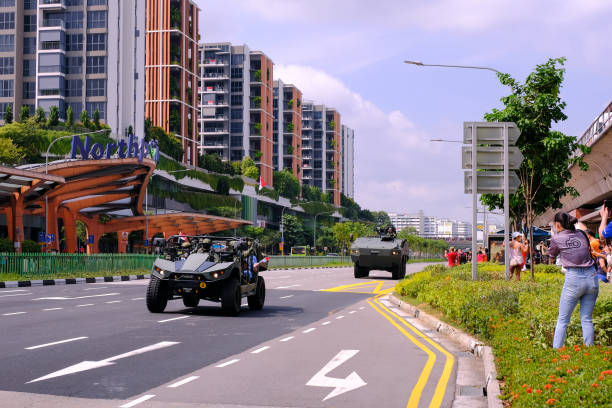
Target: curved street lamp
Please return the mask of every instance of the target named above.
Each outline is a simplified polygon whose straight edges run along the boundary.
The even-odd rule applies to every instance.
[[[317,213],[314,217],[314,228],[313,243],[313,247],[315,250],[315,254],[316,252],[316,220],[319,215],[327,214],[331,213],[332,214],[337,211],[335,210],[331,210],[333,211],[326,211],[319,213]]]
[[[495,72],[502,75],[502,72],[496,69],[489,67],[472,66],[458,65],[436,64],[426,64],[422,62],[418,61],[411,61],[405,60],[404,63],[424,67],[434,67],[453,68],[470,69],[487,70]]]

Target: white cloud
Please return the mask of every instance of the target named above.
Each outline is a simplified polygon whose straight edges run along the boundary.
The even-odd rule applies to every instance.
[[[418,128],[404,113],[397,110],[386,112],[348,87],[340,80],[320,70],[311,67],[294,65],[282,66],[275,66],[274,79],[281,79],[286,83],[292,83],[302,90],[305,100],[312,99],[317,103],[336,108],[341,114],[341,123],[355,129],[355,176],[356,198],[361,205],[369,209],[406,212],[422,209],[433,215],[449,215],[460,217],[466,213],[462,205],[449,211],[446,197],[463,196],[458,145],[450,148],[429,143],[430,133]],[[441,127],[458,133],[462,124],[445,124]]]

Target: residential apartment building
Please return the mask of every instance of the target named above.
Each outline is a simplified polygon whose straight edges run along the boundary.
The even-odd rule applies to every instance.
[[[273,162],[275,171],[286,169],[292,172],[295,177],[301,182],[302,178],[302,119],[302,94],[300,90],[293,85],[284,83],[280,79],[274,81],[274,92],[273,111],[274,117],[273,134],[274,148]]]
[[[72,108],[74,119],[78,119],[82,110],[86,110],[91,118],[97,110],[103,122],[109,124],[114,135],[124,135],[130,126],[139,134],[143,134],[144,99],[138,95],[144,95],[144,44],[145,0],[128,0],[120,2],[101,0],[0,0],[0,118],[4,118],[7,104],[12,105],[14,116],[18,117],[21,106],[29,106],[31,114],[38,106],[48,112],[51,106],[59,107],[60,117],[64,120],[68,106]]]
[[[322,191],[332,195],[334,205],[340,205],[341,173],[340,151],[341,147],[341,129],[340,114],[333,108],[315,104],[310,101],[304,101],[302,105],[302,150],[303,172],[302,179],[304,184],[319,187]]]
[[[388,213],[392,223],[398,232],[405,228],[413,228],[419,236],[433,238],[437,235],[437,230],[436,221],[435,217],[426,216],[422,210],[420,210],[416,213],[412,214],[406,214]]]
[[[341,193],[348,197],[354,198],[354,130],[343,124],[341,128],[342,137],[341,152],[342,171],[341,178],[342,182]]]
[[[183,162],[188,165],[196,165],[199,151],[198,120],[198,39],[199,9],[193,0],[146,0],[146,57],[145,116],[150,119],[153,125],[161,127],[166,131],[177,136],[182,143],[184,151]]]
[[[249,156],[255,161],[266,184],[272,187],[273,181],[272,175],[274,170],[273,157],[273,61],[262,52],[250,50],[247,45],[234,46],[230,43],[206,43],[200,45],[199,52],[201,82],[199,87],[200,97],[199,137],[201,153],[218,153],[223,160],[237,161]]]

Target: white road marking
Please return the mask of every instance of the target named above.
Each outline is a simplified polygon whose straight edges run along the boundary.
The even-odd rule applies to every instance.
[[[85,288],[84,291],[94,290],[98,290],[108,288],[106,287],[102,286],[104,287],[99,287]]]
[[[118,360],[152,351],[163,348],[169,347],[180,343],[178,342],[164,341],[138,349],[102,360],[98,361],[83,361],[79,363],[36,379],[30,381],[25,384],[32,383],[58,377],[68,375],[93,369],[113,365]]]
[[[253,354],[258,354],[270,348],[270,346],[265,346],[260,348],[259,348],[251,352]]]
[[[327,325],[331,323],[331,321],[325,321],[327,322],[323,322],[322,325]]]
[[[180,386],[195,380],[199,378],[199,376],[191,376],[176,382],[168,386],[170,388],[176,388]]]
[[[281,299],[285,299],[293,297],[295,295],[289,295],[285,296],[279,298]]]
[[[56,307],[58,308],[51,308],[41,309],[44,311],[62,310],[64,308],[60,307]]]
[[[308,329],[303,331],[302,333],[306,334],[316,330],[316,328],[310,328]]]
[[[336,319],[341,319],[345,317],[342,315],[338,316],[337,315]]]
[[[46,297],[31,299],[34,300],[71,300],[78,299],[91,298],[98,297],[113,296],[121,294],[119,293],[109,293],[107,294],[103,294],[93,295],[74,297]]]
[[[10,297],[19,296],[30,295],[33,293],[20,293],[18,294],[1,295],[0,294],[0,298],[3,297]]]
[[[29,290],[23,289],[15,289],[13,290],[2,290],[1,293],[5,293],[18,292],[24,292]]]
[[[298,287],[302,285],[300,284],[293,284],[295,285],[283,286],[275,288],[276,289],[286,289],[294,287]]]
[[[22,314],[26,314],[28,312],[14,312],[12,313],[4,313],[3,316],[18,315]]]
[[[90,304],[84,304],[78,305],[75,307],[83,307],[92,306],[95,304],[92,304],[88,303]]]
[[[39,345],[24,348],[27,350],[32,350],[49,346],[66,343],[79,340],[85,339],[89,338],[84,336],[80,337],[63,340],[58,341]]]
[[[123,301],[119,300],[114,300],[116,301],[112,301],[104,302],[107,304],[119,303]]]
[[[136,406],[136,405],[155,397],[157,395],[143,395],[143,396],[137,399],[125,404],[120,406],[120,408],[130,408]]]
[[[354,310],[352,311],[350,311],[349,314],[353,314],[357,312]]]
[[[224,363],[217,365],[214,367],[221,368],[228,366],[237,362],[241,360],[237,359],[234,359],[229,361],[228,361]]]
[[[142,297],[136,297],[138,298],[133,298],[130,300],[136,301],[140,300],[144,300],[146,298]]]
[[[357,354],[360,350],[341,350],[336,356],[319,371],[306,383],[307,386],[326,387],[331,387],[335,388],[322,400],[324,401],[347,392],[354,390],[366,385],[368,384],[354,371],[345,378],[338,378],[328,377],[327,374],[335,369]]]
[[[365,307],[361,307],[358,309],[363,310],[365,309]]]
[[[182,316],[180,317],[172,318],[158,321],[158,323],[162,323],[176,320],[189,318],[191,316]]]
[[[294,338],[294,336],[291,336],[284,338],[279,341],[284,342],[285,342],[289,341]]]

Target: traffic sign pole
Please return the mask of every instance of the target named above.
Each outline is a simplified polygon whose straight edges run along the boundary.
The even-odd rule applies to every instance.
[[[504,152],[503,156],[504,160],[504,202],[504,224],[505,222],[504,230],[505,264],[505,269],[506,279],[510,279],[510,272],[509,268],[510,264],[510,243],[509,239],[510,235],[509,208],[509,145],[508,124],[504,123],[503,133],[504,135]]]
[[[474,123],[472,123],[472,162],[471,166],[472,178],[472,202],[473,206],[472,229],[472,280],[477,280],[477,253],[476,255],[477,247],[477,196],[478,192],[477,185],[477,146],[476,127]]]

